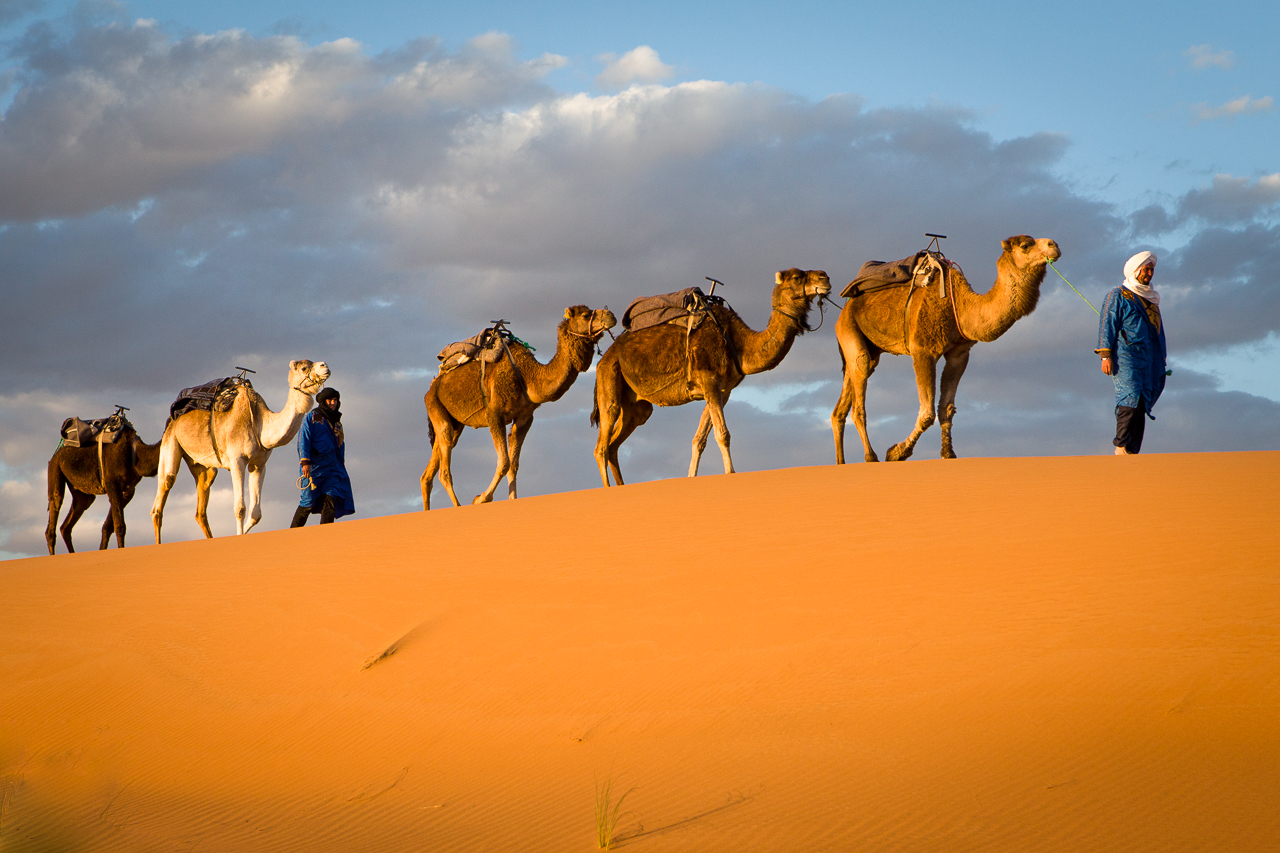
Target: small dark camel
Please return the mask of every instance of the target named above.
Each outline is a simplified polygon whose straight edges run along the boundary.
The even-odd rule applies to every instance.
[[[607,308],[593,311],[583,304],[567,308],[557,330],[557,347],[553,358],[545,365],[538,362],[526,348],[514,342],[508,344],[511,360],[504,355],[500,361],[485,365],[482,384],[481,362],[473,359],[436,377],[423,398],[429,418],[429,436],[432,446],[431,458],[420,479],[424,510],[429,510],[432,484],[437,472],[454,506],[459,506],[451,475],[451,454],[465,426],[490,429],[498,459],[493,479],[484,492],[473,499],[473,504],[490,502],[503,475],[508,477],[509,499],[517,498],[516,484],[521,448],[539,404],[559,400],[593,361],[596,344],[608,329],[616,325],[616,318]]]
[[[103,524],[100,549],[106,549],[113,531],[119,548],[125,547],[125,525],[124,510],[134,496],[136,488],[142,477],[156,477],[161,443],[149,444],[142,441],[131,426],[126,426],[116,443],[102,445],[101,470],[97,445],[78,447],[63,445],[55,451],[48,464],[48,494],[49,520],[46,532],[46,540],[50,555],[55,553],[57,522],[64,498],[64,486],[71,492],[71,507],[59,530],[68,550],[73,554],[72,529],[97,496],[107,494],[111,508]]]
[[[994,286],[983,295],[973,291],[958,268],[949,271],[951,299],[939,298],[937,287],[880,289],[848,299],[835,325],[841,356],[843,381],[841,394],[831,417],[838,464],[844,464],[844,426],[851,409],[864,447],[866,462],[879,461],[869,442],[866,426],[865,393],[869,376],[874,372],[883,353],[912,356],[920,405],[913,432],[885,454],[888,462],[909,459],[922,433],[938,418],[940,422],[942,458],[956,458],[951,433],[957,388],[975,343],[995,341],[1019,319],[1035,310],[1048,263],[1061,257],[1055,240],[1019,235],[1003,240]],[[939,394],[937,390],[936,366],[939,358],[945,359]]]
[[[690,334],[683,323],[670,323],[622,333],[601,358],[596,373],[595,404],[590,421],[599,428],[595,454],[603,484],[608,488],[610,472],[616,485],[624,485],[617,454],[622,443],[651,416],[654,406],[676,406],[699,400],[706,401],[693,442],[688,476],[695,477],[713,425],[726,473],[734,473],[730,450],[730,436],[722,408],[744,377],[773,369],[785,358],[796,337],[809,329],[807,319],[812,303],[830,293],[830,281],[825,271],[792,269],[776,273],[770,318],[764,331],[752,331],[728,306],[709,306],[710,313]]]

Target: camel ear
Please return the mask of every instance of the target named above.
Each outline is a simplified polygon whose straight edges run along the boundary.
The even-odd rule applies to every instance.
[[[571,310],[567,308],[566,308],[564,314],[564,318],[568,320],[571,316]]]
[[[1006,252],[1011,251],[1010,241],[1006,239],[1002,241],[1002,249]]]
[[[775,284],[781,284],[783,280],[783,273],[780,271],[775,274]]]

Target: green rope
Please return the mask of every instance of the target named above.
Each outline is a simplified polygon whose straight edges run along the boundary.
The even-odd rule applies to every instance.
[[[1049,267],[1053,269],[1066,284],[1084,300],[1089,307],[1095,311],[1095,313],[1100,315],[1100,311],[1090,303],[1088,299],[1085,297],[1058,271],[1052,260],[1048,262]]]

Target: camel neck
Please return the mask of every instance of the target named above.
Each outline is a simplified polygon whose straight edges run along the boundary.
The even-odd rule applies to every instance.
[[[539,363],[528,350],[518,345],[509,347],[513,358],[525,382],[530,401],[536,404],[555,401],[561,398],[573,384],[578,374],[590,364],[594,346],[590,340],[573,334],[568,329],[568,321],[564,320],[558,328],[557,347],[551,360],[546,364]]]
[[[994,341],[1008,330],[1017,320],[1030,314],[1038,303],[1039,289],[1045,274],[1045,264],[1038,264],[1025,270],[1016,269],[1006,256],[998,261],[998,277],[987,293],[977,294],[961,276],[957,275],[952,287],[957,316],[962,333],[972,340],[984,342]]]
[[[135,453],[137,473],[144,477],[156,476],[159,464],[160,450],[162,442],[158,442],[154,444],[147,444],[135,435],[134,451]]]
[[[261,406],[262,425],[260,442],[263,448],[271,449],[290,442],[296,435],[301,425],[302,419],[313,405],[313,397],[295,388],[291,388],[283,408],[278,412],[274,412],[259,398],[251,401],[251,405],[255,402]]]
[[[730,313],[728,331],[736,349],[743,374],[750,375],[770,370],[777,366],[787,354],[801,328],[801,323],[807,314],[807,305],[790,305],[781,309],[774,307],[764,330],[758,332],[750,328],[734,313]]]

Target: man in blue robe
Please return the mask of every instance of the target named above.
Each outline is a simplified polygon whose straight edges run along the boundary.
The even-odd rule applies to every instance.
[[[1156,256],[1150,252],[1141,252],[1129,259],[1124,268],[1125,279],[1121,286],[1108,293],[1100,317],[1099,346],[1095,351],[1101,358],[1101,372],[1112,377],[1116,392],[1116,435],[1114,441],[1116,455],[1139,454],[1143,438],[1146,417],[1154,418],[1152,410],[1164,387],[1166,375],[1166,338],[1159,309],[1160,295],[1150,284],[1154,274]]]
[[[311,513],[319,513],[322,523],[331,523],[337,518],[354,513],[355,509],[350,481],[345,466],[345,441],[341,420],[339,392],[332,388],[325,388],[316,395],[317,406],[304,419],[298,440],[302,492],[299,506],[290,527],[302,527]]]

